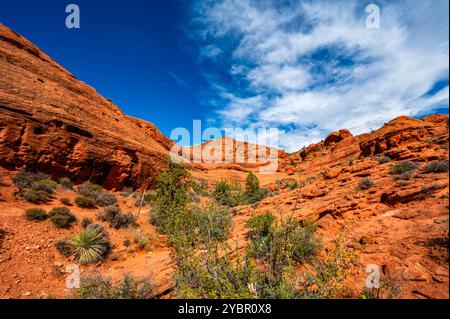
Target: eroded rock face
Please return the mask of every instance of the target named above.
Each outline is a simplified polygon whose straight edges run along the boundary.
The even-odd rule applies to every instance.
[[[110,189],[119,189],[125,186],[144,188],[152,185],[158,172],[165,167],[169,150],[173,142],[160,133],[153,124],[126,116],[118,107],[97,93],[96,90],[78,80],[70,73],[60,66],[33,44],[7,27],[0,25],[0,165],[7,169],[31,168],[50,174],[55,177],[67,176],[78,182],[89,180]]]
[[[448,125],[448,116],[442,115],[435,115],[426,117],[421,120],[403,116],[397,118],[384,125],[382,128],[362,139],[360,143],[361,153],[364,156],[368,156],[380,154],[395,149],[397,150],[389,154],[391,158],[403,159],[408,158],[409,154],[405,154],[406,148],[401,147],[406,146],[412,148],[414,143],[426,141],[437,136],[441,137],[446,133]],[[444,135],[444,140],[436,142],[441,143],[448,142],[448,137],[446,142]]]
[[[333,143],[337,143],[341,141],[346,138],[351,137],[352,135],[350,131],[346,129],[342,129],[336,132],[333,132],[329,135],[327,137],[324,141],[324,145],[327,146],[331,145]]]

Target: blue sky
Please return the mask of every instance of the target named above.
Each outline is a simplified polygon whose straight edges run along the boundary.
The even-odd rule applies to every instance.
[[[448,113],[448,49],[448,0],[366,1],[300,1],[290,0],[268,1],[234,0],[222,1],[141,1],[73,0],[81,8],[81,30],[69,30],[64,27],[66,1],[41,0],[1,3],[0,21],[27,37],[80,79],[96,88],[101,94],[112,99],[126,113],[155,123],[168,137],[175,127],[192,128],[192,120],[203,119],[203,128],[210,126],[250,129],[275,127],[279,129],[279,147],[292,151],[322,139],[330,132],[342,128],[348,128],[355,134],[367,132],[400,115],[419,116],[435,113]],[[380,29],[368,29],[365,24],[367,4],[374,2],[381,8]]]

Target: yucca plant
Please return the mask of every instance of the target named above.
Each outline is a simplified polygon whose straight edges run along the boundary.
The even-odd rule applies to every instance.
[[[102,228],[98,227],[87,227],[86,229],[73,237],[67,241],[67,245],[70,247],[71,253],[80,263],[85,264],[94,263],[102,260],[109,248],[109,244],[107,236]]]

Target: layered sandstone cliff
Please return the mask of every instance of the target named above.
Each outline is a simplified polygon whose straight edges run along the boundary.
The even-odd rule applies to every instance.
[[[0,24],[0,166],[10,169],[28,168],[48,173],[55,177],[68,176],[78,182],[89,180],[110,189],[119,189],[125,186],[144,188],[152,184],[157,173],[166,165],[169,148],[172,142],[158,131],[153,124],[126,116],[117,106],[97,93],[95,89],[78,80],[28,40],[4,26]]]

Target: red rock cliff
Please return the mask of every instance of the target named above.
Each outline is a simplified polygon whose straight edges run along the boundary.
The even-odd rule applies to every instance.
[[[119,189],[124,186],[145,187],[152,184],[158,172],[165,167],[169,148],[173,142],[160,133],[153,124],[126,116],[118,107],[97,93],[95,89],[80,81],[25,38],[0,24],[0,166],[10,169],[17,169],[27,167],[51,174],[55,177],[67,176],[78,182],[89,180],[110,189]]]

